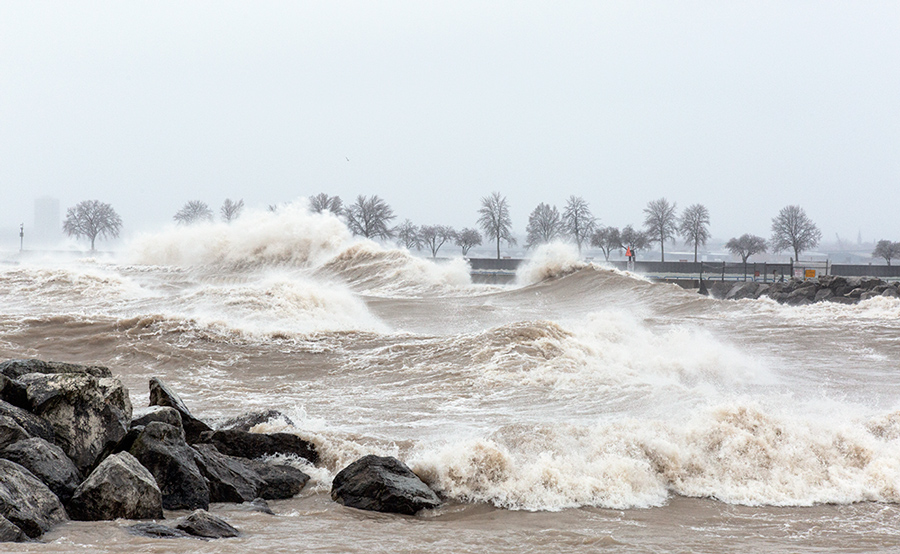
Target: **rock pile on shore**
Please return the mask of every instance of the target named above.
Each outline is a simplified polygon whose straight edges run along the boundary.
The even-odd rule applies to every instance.
[[[821,276],[816,279],[807,280],[793,279],[782,282],[769,283],[753,282],[712,282],[709,286],[710,294],[716,298],[735,300],[748,298],[757,299],[765,296],[783,304],[799,306],[820,302],[832,302],[846,304],[853,304],[877,296],[900,297],[900,282],[889,283],[877,278],[861,277]]]
[[[164,519],[164,510],[195,510],[172,527],[149,521],[128,526],[129,533],[156,538],[200,537],[206,539],[238,536],[240,532],[223,520],[207,512],[211,502],[247,503],[255,510],[272,514],[265,500],[290,498],[299,493],[311,477],[293,466],[265,461],[265,457],[277,454],[295,456],[313,465],[320,461],[314,444],[290,433],[249,433],[252,426],[274,419],[289,422],[285,415],[273,410],[232,418],[217,430],[193,415],[178,395],[158,378],[149,379],[150,407],[134,411],[126,388],[107,368],[30,359],[0,362],[0,542],[32,540],[65,520]],[[342,471],[335,480],[332,497],[344,505],[370,510],[409,514],[441,504],[436,494],[398,459],[366,456]]]

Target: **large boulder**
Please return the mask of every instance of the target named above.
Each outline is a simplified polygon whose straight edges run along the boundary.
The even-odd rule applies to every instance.
[[[240,536],[240,532],[224,520],[207,512],[206,510],[196,510],[178,522],[175,528],[195,536],[211,539],[236,537]]]
[[[0,415],[10,417],[32,437],[38,437],[51,442],[55,442],[55,432],[52,426],[44,419],[35,415],[24,409],[6,402],[0,401]]]
[[[171,510],[204,508],[208,509],[210,498],[208,483],[199,469],[195,461],[196,452],[185,442],[183,431],[179,428],[160,422],[150,422],[138,435],[129,451],[144,466],[153,474],[161,492],[163,508]]]
[[[292,454],[303,458],[314,464],[318,461],[318,454],[313,444],[295,435],[287,433],[274,433],[270,434],[258,433],[253,433],[237,430],[221,430],[204,433],[201,437],[201,442],[213,444],[221,453],[231,456],[254,458],[277,454]]]
[[[246,460],[221,454],[212,444],[197,444],[192,447],[197,451],[196,463],[201,472],[209,481],[210,497],[210,502],[228,502],[239,503],[251,501],[261,495],[260,491],[266,484],[259,474],[252,469],[246,464]]]
[[[56,495],[25,468],[8,460],[0,459],[0,514],[23,531],[29,538],[36,538],[57,524],[67,519],[65,509]]]
[[[4,375],[0,374],[0,400],[21,407],[27,405],[27,399],[24,386],[19,382]]]
[[[249,432],[254,426],[274,420],[276,420],[287,425],[294,425],[293,421],[287,416],[278,410],[271,409],[267,410],[246,413],[239,416],[228,419],[221,423],[218,427],[219,430],[236,430]]]
[[[185,532],[165,525],[154,523],[145,522],[139,523],[126,527],[127,532],[132,535],[142,537],[158,539],[183,538],[195,538]]]
[[[2,516],[0,516],[0,543],[5,542],[25,542],[28,538],[26,534],[17,526]]]
[[[150,406],[158,406],[171,407],[178,411],[181,417],[182,424],[187,442],[192,444],[198,442],[201,433],[212,430],[206,423],[194,417],[176,392],[169,387],[165,382],[158,378],[154,377],[149,380],[150,396]]]
[[[73,519],[93,521],[97,520],[130,519],[163,519],[162,494],[152,474],[133,456],[126,451],[106,457],[76,490],[68,506],[69,513]]]
[[[4,448],[8,445],[31,437],[22,427],[11,418],[7,416],[0,415],[0,449]]]
[[[82,475],[74,464],[66,455],[61,448],[42,439],[36,437],[19,441],[4,448],[0,453],[0,457],[10,460],[20,465],[28,470],[50,488],[63,503],[67,503],[82,480]]]
[[[159,421],[176,427],[183,428],[183,423],[180,413],[174,408],[166,406],[151,406],[146,408],[135,409],[133,415],[130,427],[133,428],[140,426],[144,426],[153,421]]]
[[[288,465],[267,463],[257,460],[246,460],[246,464],[256,472],[263,481],[263,485],[259,488],[259,496],[264,499],[284,499],[291,498],[299,493],[309,480],[310,476],[298,469]]]
[[[47,361],[36,359],[16,359],[0,363],[0,374],[4,375],[12,379],[18,379],[24,375],[33,373],[48,374],[85,374],[93,376],[97,378],[107,378],[112,377],[112,373],[107,367],[92,365],[88,366],[84,365],[70,363]]]
[[[56,441],[82,472],[88,472],[108,444],[119,442],[124,436],[131,420],[132,410],[127,391],[121,381],[115,378],[98,378],[86,373],[70,373],[48,374],[32,373],[20,377],[21,381],[26,387],[28,401],[32,412],[47,421],[55,432]]]
[[[834,296],[833,290],[829,288],[821,288],[817,290],[814,298],[814,302],[820,302],[825,301],[829,299]]]
[[[423,509],[435,508],[440,505],[440,498],[404,464],[395,458],[368,455],[352,463],[337,474],[333,481],[331,495],[332,499],[344,505],[366,510],[413,515]]]
[[[743,282],[734,286],[727,294],[725,298],[731,300],[736,300],[753,298],[757,298],[760,284],[755,282],[750,281],[748,282]]]

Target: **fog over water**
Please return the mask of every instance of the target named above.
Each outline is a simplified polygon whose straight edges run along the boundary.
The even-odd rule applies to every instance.
[[[900,8],[895,2],[722,3],[718,2],[441,2],[88,2],[10,1],[0,4],[0,225],[13,243],[19,223],[32,224],[35,197],[59,198],[61,211],[86,198],[110,202],[123,218],[125,235],[159,228],[188,200],[200,199],[216,208],[227,197],[261,208],[323,191],[350,199],[359,194],[380,194],[403,220],[473,227],[480,198],[495,189],[509,197],[516,233],[523,233],[529,212],[541,201],[561,206],[569,195],[583,196],[604,225],[640,224],[646,202],[664,196],[684,207],[699,202],[710,208],[713,236],[725,239],[747,232],[767,236],[771,218],[786,204],[801,204],[827,239],[898,240],[892,201],[900,173]]]
[[[899,240],[895,194],[900,177],[900,5],[894,2],[445,2],[1,2],[0,10],[0,359],[28,357],[106,365],[127,385],[136,408],[147,403],[149,377],[161,377],[180,393],[195,415],[213,422],[252,410],[277,408],[294,422],[272,421],[254,430],[292,432],[314,442],[323,460],[317,468],[289,458],[313,478],[297,498],[272,502],[274,517],[221,503],[211,509],[245,532],[241,539],[171,542],[130,536],[125,521],[61,524],[37,543],[0,545],[1,552],[295,552],[300,544],[318,552],[589,552],[608,548],[633,552],[900,552],[900,300],[883,296],[848,305],[784,306],[768,300],[721,301],[583,260],[573,247],[556,243],[532,251],[511,285],[473,285],[464,258],[435,262],[390,245],[353,237],[340,217],[308,213],[305,198],[323,191],[350,201],[359,194],[382,196],[401,220],[474,228],[480,199],[496,189],[508,198],[518,236],[539,201],[562,207],[569,195],[583,196],[603,225],[641,225],[646,202],[659,198],[709,207],[712,237],[724,240],[748,232],[768,237],[772,217],[787,204],[800,204],[829,240]],[[441,508],[409,518],[345,509],[329,498],[331,479],[346,464],[369,453],[399,456],[446,500]],[[111,203],[124,221],[122,238],[97,244],[104,254],[17,253],[19,223],[31,234],[35,198],[58,198],[61,212],[85,198]],[[225,198],[243,199],[248,207],[236,222],[175,226],[171,218],[187,200],[205,200],[215,211]],[[64,248],[86,250],[83,239]]]

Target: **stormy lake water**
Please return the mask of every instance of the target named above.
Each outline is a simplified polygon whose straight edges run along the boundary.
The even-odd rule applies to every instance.
[[[263,424],[255,430],[293,432],[316,443],[323,461],[319,468],[288,460],[312,475],[312,482],[294,499],[271,502],[274,517],[224,503],[211,508],[244,532],[241,538],[206,542],[139,538],[126,534],[127,521],[62,524],[35,543],[0,545],[7,552],[422,552],[736,552],[900,551],[900,300],[879,297],[851,306],[833,304],[787,307],[765,300],[721,301],[580,261],[563,246],[540,249],[512,286],[472,285],[463,259],[437,263],[371,243],[354,241],[336,218],[287,209],[278,214],[252,214],[234,224],[168,230],[138,239],[114,259],[34,260],[0,266],[0,355],[107,365],[128,386],[135,407],[147,405],[149,377],[160,376],[178,391],[196,416],[212,421],[258,409],[278,409],[294,421]],[[441,508],[410,517],[364,512],[337,505],[329,497],[331,477],[345,465],[367,452],[400,457],[447,500]]]

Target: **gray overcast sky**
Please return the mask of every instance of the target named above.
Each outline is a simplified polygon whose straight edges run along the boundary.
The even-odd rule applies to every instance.
[[[509,198],[516,231],[523,234],[529,212],[541,201],[562,206],[569,195],[582,195],[605,225],[641,224],[646,202],[664,196],[683,207],[701,202],[710,208],[713,236],[725,239],[748,231],[768,237],[770,220],[784,204],[801,204],[826,236],[900,239],[900,2],[690,2],[686,1],[604,2],[424,2],[323,1],[319,2],[48,2],[4,0],[0,12],[0,228],[32,220],[34,197],[59,197],[62,210],[83,199],[109,201],[125,220],[126,233],[166,224],[185,201],[200,198],[216,209],[227,196],[260,207],[323,191],[351,200],[358,194],[379,194],[392,205],[400,220],[474,227],[479,198],[497,189]]]

